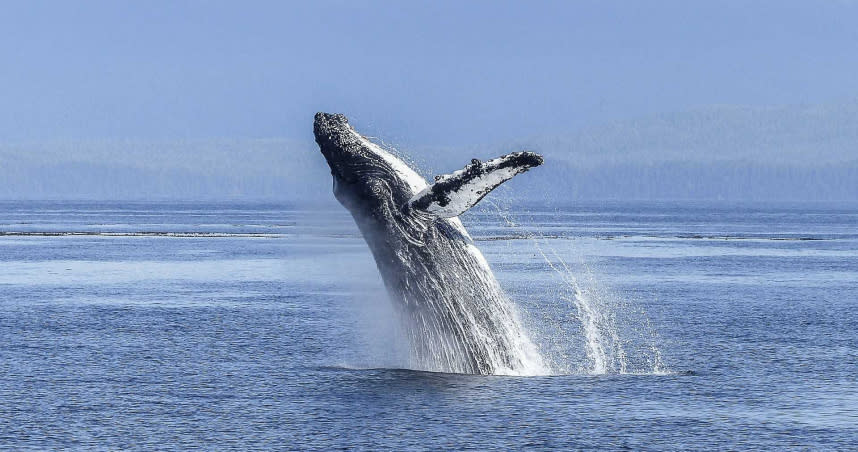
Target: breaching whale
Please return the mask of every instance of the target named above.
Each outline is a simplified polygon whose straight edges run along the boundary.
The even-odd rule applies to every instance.
[[[462,169],[445,176],[437,176],[431,185],[399,158],[357,133],[342,114],[316,113],[314,124],[314,137],[332,172],[334,197],[350,212],[370,249],[388,292],[404,323],[412,354],[413,366],[424,370],[476,374],[517,374],[545,372],[545,366],[536,348],[525,333],[514,306],[501,289],[487,262],[457,217],[504,181],[543,163],[542,156],[532,152],[516,152],[483,162],[476,159]]]

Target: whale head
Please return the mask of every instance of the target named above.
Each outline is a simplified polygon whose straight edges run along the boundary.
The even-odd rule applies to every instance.
[[[363,211],[392,210],[407,203],[410,198],[427,186],[426,181],[401,160],[359,134],[349,124],[347,118],[341,114],[320,113],[315,114],[314,125],[315,139],[331,170],[336,198],[354,214],[356,210]]]
[[[357,217],[365,217],[368,211],[376,218],[380,214],[390,218],[401,213],[409,217],[430,218],[448,218],[460,215],[473,206],[500,184],[515,176],[543,163],[543,157],[531,151],[513,152],[485,162],[474,159],[462,169],[447,175],[437,176],[431,186],[403,161],[358,133],[350,126],[346,117],[341,114],[316,113],[314,124],[315,139],[332,172],[335,197]]]

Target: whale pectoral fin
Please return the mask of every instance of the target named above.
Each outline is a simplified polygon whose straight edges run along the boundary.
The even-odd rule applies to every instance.
[[[515,176],[543,163],[543,159],[539,154],[524,151],[509,154],[484,162],[475,159],[462,169],[447,175],[437,176],[434,183],[417,194],[409,201],[408,206],[412,209],[429,213],[438,217],[446,218],[458,216],[473,206],[496,187]]]

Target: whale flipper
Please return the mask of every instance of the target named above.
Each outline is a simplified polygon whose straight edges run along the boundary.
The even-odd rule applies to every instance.
[[[474,159],[462,169],[447,175],[436,176],[435,183],[427,187],[418,193],[408,202],[408,206],[412,209],[429,213],[438,217],[445,218],[455,217],[463,213],[473,206],[497,186],[515,176],[543,163],[543,157],[533,152],[514,152],[485,162]]]

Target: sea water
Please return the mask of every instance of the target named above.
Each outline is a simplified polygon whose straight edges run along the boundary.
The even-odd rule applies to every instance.
[[[345,209],[273,204],[1,202],[0,207],[0,448],[11,450],[103,449],[214,450],[444,449],[773,450],[787,448],[846,450],[858,443],[858,205],[682,203],[589,203],[549,208],[523,205],[498,209],[488,205],[461,218],[517,308],[528,333],[551,368],[547,376],[477,376],[417,371],[368,249]]]

